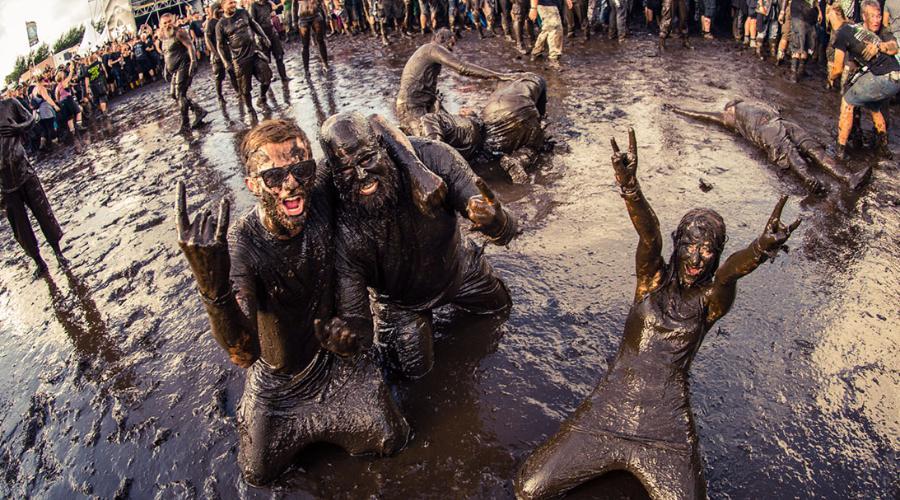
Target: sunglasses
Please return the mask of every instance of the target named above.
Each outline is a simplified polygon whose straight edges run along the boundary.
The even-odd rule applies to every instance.
[[[272,168],[259,172],[256,176],[262,178],[263,182],[268,188],[273,189],[281,187],[288,174],[290,174],[300,183],[304,183],[315,177],[316,167],[316,161],[313,159],[308,159],[285,167],[277,168]]]

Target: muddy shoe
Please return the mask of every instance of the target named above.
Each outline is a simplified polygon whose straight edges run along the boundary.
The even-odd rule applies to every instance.
[[[202,108],[195,112],[195,118],[191,125],[191,129],[197,129],[207,124],[204,122],[204,118],[208,115],[208,111]]]
[[[529,182],[529,177],[520,162],[508,156],[503,156],[500,161],[501,168],[503,168],[509,175],[513,183],[518,184],[524,184]]]
[[[550,58],[548,62],[548,65],[550,68],[558,71],[562,69],[560,61],[558,58]]]
[[[57,248],[53,248],[53,251],[58,264],[64,268],[68,268],[69,262],[67,258],[62,253],[61,249]]]
[[[881,159],[885,159],[889,160],[893,159],[893,155],[891,151],[889,146],[888,137],[886,133],[877,133],[876,135],[877,153]]]
[[[46,264],[43,260],[39,258],[37,262],[37,267],[33,273],[33,277],[36,279],[43,277],[47,274],[48,268]]]
[[[190,133],[191,129],[190,123],[184,120],[179,128],[173,135],[186,135]]]
[[[840,161],[847,161],[848,157],[846,150],[846,145],[842,145],[837,143],[835,147],[835,151],[834,158]]]
[[[827,193],[829,189],[828,190],[828,185],[814,178],[809,178],[804,181],[804,184],[810,192],[821,195]]]
[[[868,182],[871,177],[872,171],[873,169],[871,165],[869,165],[861,171],[853,174],[847,179],[847,183],[849,188],[855,191],[860,189]]]

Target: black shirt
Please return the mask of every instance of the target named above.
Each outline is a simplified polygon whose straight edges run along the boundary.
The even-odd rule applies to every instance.
[[[793,19],[800,20],[812,25],[818,24],[818,17],[817,0],[791,0],[790,12],[792,21]]]
[[[226,61],[233,61],[239,64],[254,57],[255,53],[259,50],[254,37],[254,32],[264,36],[262,30],[244,9],[239,9],[230,17],[222,17],[216,26],[216,39],[220,53]]]
[[[866,61],[862,54],[867,42],[875,44],[884,41],[896,41],[894,36],[888,29],[882,29],[878,35],[866,29],[861,25],[857,25],[846,23],[838,30],[833,47],[837,50],[842,50],[853,58],[861,68],[867,66],[874,76],[880,76],[891,72],[900,70],[900,64],[895,56],[890,56],[880,52],[872,60]]]

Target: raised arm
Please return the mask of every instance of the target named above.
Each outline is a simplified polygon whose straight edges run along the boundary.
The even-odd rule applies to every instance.
[[[627,154],[621,152],[614,138],[611,139],[613,154],[611,159],[620,193],[625,202],[632,223],[639,236],[639,240],[635,255],[636,269],[636,278],[635,301],[639,301],[661,284],[665,264],[661,254],[662,248],[662,238],[657,217],[642,192],[636,176],[638,161],[636,138],[634,128],[629,128],[629,146]]]
[[[438,63],[451,69],[464,76],[488,79],[510,80],[516,77],[511,74],[500,73],[462,60],[444,47],[436,44],[432,47],[431,53],[433,60]]]
[[[774,258],[792,233],[801,223],[800,218],[786,227],[781,221],[781,215],[788,197],[783,195],[776,205],[761,235],[754,240],[749,246],[732,254],[717,270],[707,301],[709,305],[708,321],[710,325],[726,313],[733,302],[736,290],[736,284],[739,279],[754,271],[761,264],[767,260]]]
[[[256,319],[256,294],[251,280],[243,280],[237,291],[231,281],[231,262],[226,238],[230,213],[229,203],[223,199],[220,205],[218,218],[214,218],[208,210],[203,212],[190,221],[187,213],[185,189],[183,183],[179,181],[177,187],[176,217],[179,235],[179,244],[187,259],[195,277],[199,293],[206,308],[214,338],[229,354],[231,359],[236,365],[247,368],[258,358],[260,351]],[[238,302],[239,297],[244,307]]]

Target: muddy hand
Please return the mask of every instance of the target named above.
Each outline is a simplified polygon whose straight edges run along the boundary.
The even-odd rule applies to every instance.
[[[792,233],[802,223],[800,218],[788,226],[786,226],[780,221],[782,212],[788,198],[788,196],[782,196],[776,205],[769,219],[763,232],[758,239],[760,249],[768,255],[770,259],[774,259],[778,252],[784,245]]]
[[[433,216],[435,210],[443,204],[448,192],[447,184],[437,175],[429,170],[416,155],[412,144],[403,132],[398,128],[386,122],[382,116],[372,115],[368,118],[370,124],[387,150],[392,160],[407,171],[412,185],[412,193],[415,204],[422,214],[429,216]]]
[[[633,188],[636,184],[636,172],[638,164],[636,137],[634,129],[629,127],[629,145],[627,153],[622,153],[619,148],[615,138],[610,139],[613,154],[611,158],[617,184],[622,188]]]
[[[481,178],[477,178],[475,182],[481,194],[470,197],[467,204],[467,216],[473,223],[471,230],[481,230],[496,224],[502,212],[500,203],[496,198],[494,194]]]
[[[338,355],[344,357],[358,353],[363,346],[358,337],[352,330],[347,323],[336,317],[334,317],[325,324],[319,319],[314,320],[314,328],[316,336],[323,348]]]
[[[200,291],[205,297],[211,300],[225,296],[231,290],[230,275],[230,259],[228,251],[227,234],[230,215],[230,206],[228,201],[223,199],[220,204],[218,217],[214,218],[209,210],[203,211],[190,221],[187,209],[186,194],[183,182],[178,181],[177,188],[176,216],[179,238],[179,244],[187,259],[195,277]]]

